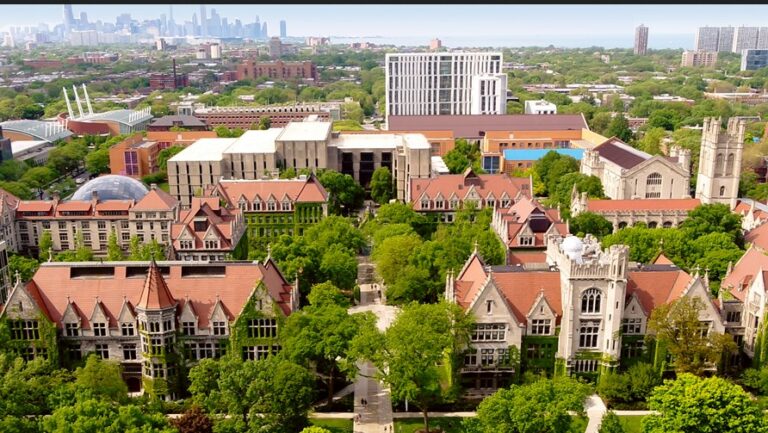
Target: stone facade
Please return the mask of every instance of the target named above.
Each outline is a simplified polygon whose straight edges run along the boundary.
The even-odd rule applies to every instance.
[[[699,162],[699,172],[696,188],[696,195],[704,204],[717,203],[723,203],[734,209],[737,203],[746,121],[737,117],[733,117],[728,120],[727,130],[723,131],[721,127],[722,120],[718,118],[705,118],[702,135],[701,154]]]

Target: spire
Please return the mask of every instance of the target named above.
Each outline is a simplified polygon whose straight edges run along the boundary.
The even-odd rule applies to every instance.
[[[725,276],[724,278],[728,277],[732,272],[733,268],[733,262],[731,261],[729,261]]]
[[[266,264],[271,258],[271,243],[268,243],[267,248],[267,255],[264,261]]]
[[[146,280],[136,307],[146,310],[157,310],[170,308],[175,306],[176,302],[171,293],[153,257],[151,261]]]
[[[48,251],[49,259],[48,257],[48,262],[52,262],[53,254],[52,247],[49,246]]]
[[[473,254],[478,254],[479,249],[479,245],[477,239],[474,240],[474,245]]]

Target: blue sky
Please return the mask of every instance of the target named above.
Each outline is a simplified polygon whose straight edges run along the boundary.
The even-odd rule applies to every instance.
[[[522,36],[535,35],[602,36],[631,34],[636,25],[645,24],[650,27],[651,43],[653,34],[694,34],[696,27],[704,25],[767,25],[768,5],[462,5],[256,5],[208,4],[206,10],[216,9],[221,16],[229,18],[231,23],[237,17],[245,23],[253,21],[258,14],[262,22],[267,21],[271,33],[276,33],[281,19],[287,20],[289,35],[342,35],[359,36],[363,35],[444,37],[457,36]],[[6,29],[11,25],[34,25],[44,21],[50,25],[60,23],[62,19],[62,4],[17,5],[0,5],[0,28]],[[162,13],[169,14],[169,5],[104,5],[72,5],[75,17],[85,10],[90,21],[99,20],[112,22],[119,13],[128,12],[136,19],[157,18]],[[173,6],[176,23],[190,20],[193,12],[199,12],[199,5],[177,5]]]

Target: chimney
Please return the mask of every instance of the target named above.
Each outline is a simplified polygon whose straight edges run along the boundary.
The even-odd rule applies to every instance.
[[[157,184],[155,183],[151,183],[150,185],[150,189],[152,190],[156,190],[157,188]]]
[[[91,198],[94,203],[98,203],[99,199],[98,195],[98,191],[97,190],[93,190],[91,194]]]

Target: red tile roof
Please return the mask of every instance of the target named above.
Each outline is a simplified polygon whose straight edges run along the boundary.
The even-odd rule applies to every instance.
[[[745,241],[753,244],[764,249],[768,249],[768,223],[764,223],[759,226],[753,229],[746,233],[745,237]]]
[[[492,277],[503,294],[519,322],[525,324],[527,320],[527,316],[541,292],[544,297],[557,316],[557,324],[562,316],[562,306],[560,288],[560,272],[548,271],[527,271],[525,272],[494,272]]]
[[[195,249],[204,249],[204,238],[208,230],[213,230],[219,238],[220,244],[217,251],[231,251],[241,238],[233,239],[233,234],[237,234],[235,225],[241,212],[238,208],[221,207],[218,198],[204,197],[193,197],[190,209],[179,212],[179,217],[176,223],[172,224],[171,236],[174,249],[180,251],[180,237],[186,231],[192,235]],[[194,223],[196,217],[205,217],[207,222],[205,231],[196,231]]]
[[[587,201],[587,211],[595,213],[605,213],[627,211],[661,211],[665,210],[670,211],[690,211],[701,204],[700,199],[691,198],[689,199],[628,199],[624,200],[598,199],[591,199]]]
[[[97,203],[96,208],[97,213],[102,212],[113,211],[126,211],[126,212],[132,208],[134,202],[131,200],[107,200],[109,201],[101,202]]]
[[[216,189],[220,197],[227,201],[230,206],[237,208],[241,197],[251,203],[257,198],[261,201],[267,201],[271,194],[279,203],[287,196],[292,203],[322,203],[328,201],[328,193],[313,174],[304,179],[256,180],[221,180]],[[266,207],[262,206],[262,210],[266,211]]]
[[[152,309],[166,309],[175,306],[176,302],[167,285],[159,269],[156,264],[155,260],[151,260],[149,270],[143,288],[136,306],[145,310]]]
[[[17,210],[19,212],[50,212],[53,207],[53,201],[20,201]]]
[[[92,206],[92,201],[81,201],[71,201],[59,202],[57,206],[56,205],[56,210],[59,215],[63,212],[87,212],[91,210]]]
[[[684,271],[671,265],[669,270],[655,270],[631,271],[629,274],[626,293],[628,300],[631,295],[635,294],[640,302],[647,315],[655,308],[660,305],[670,302],[681,297],[691,280],[691,276]]]
[[[387,116],[388,131],[398,131],[447,130],[452,131],[456,138],[479,138],[489,131],[553,131],[589,129],[589,128],[582,114],[537,115],[444,115],[422,116]]]
[[[522,178],[510,177],[505,174],[483,174],[477,175],[469,168],[462,174],[456,174],[440,175],[434,178],[418,179],[411,179],[411,195],[410,200],[413,204],[414,211],[426,210],[447,210],[450,199],[454,194],[462,202],[472,190],[477,192],[481,199],[485,200],[491,195],[495,198],[497,207],[501,206],[502,197],[507,196],[512,204],[519,194],[530,198],[530,178]],[[420,199],[424,194],[433,202],[428,209],[422,209]],[[435,209],[434,201],[439,195],[444,202],[444,209]]]
[[[729,290],[732,295],[739,300],[744,301],[747,293],[746,289],[752,281],[754,277],[761,269],[768,270],[768,256],[763,249],[758,246],[752,245],[744,254],[733,266],[732,271],[724,277],[721,283],[721,288]]]
[[[134,211],[144,211],[148,210],[163,211],[169,211],[178,206],[178,201],[173,196],[158,188],[153,188],[140,200],[136,204],[132,209]]]
[[[110,319],[110,328],[117,327],[116,319],[125,302],[136,303],[140,301],[147,277],[126,277],[126,267],[148,267],[148,262],[61,263],[43,263],[26,287],[48,317],[61,327],[61,319],[66,309],[68,300],[82,312],[83,328],[90,328],[89,318],[98,300]],[[284,294],[290,295],[292,288],[282,277],[273,264],[249,263],[181,264],[177,262],[159,262],[158,267],[169,267],[170,273],[162,278],[168,288],[170,296],[178,300],[177,314],[181,313],[187,298],[198,314],[199,326],[207,329],[214,306],[218,299],[228,312],[231,320],[241,312],[254,288],[263,281],[269,294],[286,316],[291,313],[290,303],[284,302]],[[102,276],[71,278],[70,269],[84,265],[95,267],[115,267],[114,277],[106,278]],[[226,274],[220,276],[182,276],[182,268],[206,267],[223,266]]]

